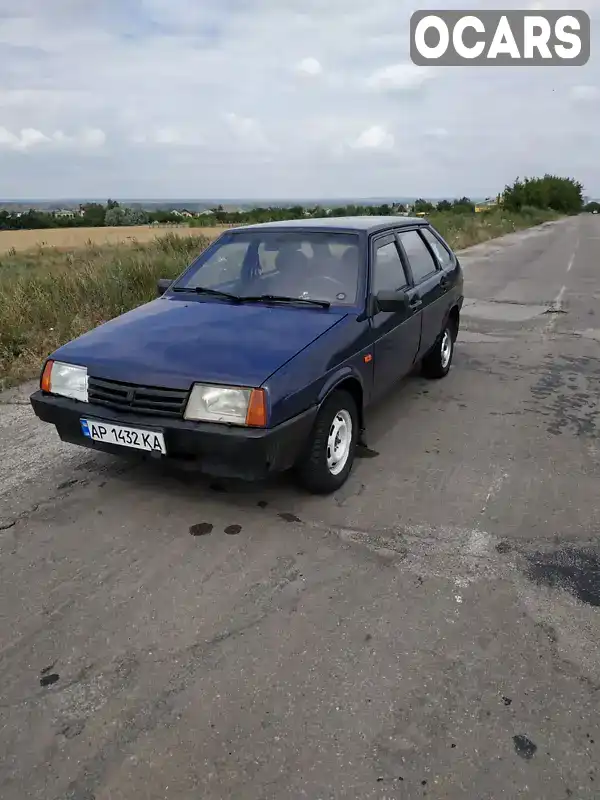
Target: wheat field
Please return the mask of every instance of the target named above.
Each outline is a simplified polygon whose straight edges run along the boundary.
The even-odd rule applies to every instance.
[[[85,246],[90,243],[96,245],[134,242],[145,243],[169,233],[175,233],[179,236],[205,236],[213,240],[223,231],[224,227],[191,228],[186,226],[170,225],[158,226],[144,225],[142,226],[92,227],[74,228],[59,228],[32,230],[0,231],[0,253],[6,253],[12,250],[25,251],[42,247],[48,247],[69,250]]]

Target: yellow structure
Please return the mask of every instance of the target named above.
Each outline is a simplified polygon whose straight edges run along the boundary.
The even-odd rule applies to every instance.
[[[475,205],[475,212],[480,213],[489,210],[491,210],[503,204],[503,196],[499,193],[494,200],[490,199],[481,204]]]

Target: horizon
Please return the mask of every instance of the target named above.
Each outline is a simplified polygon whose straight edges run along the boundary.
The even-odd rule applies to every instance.
[[[444,195],[434,196],[418,195],[410,196],[402,195],[382,197],[362,197],[358,196],[340,197],[331,196],[295,198],[278,197],[266,198],[234,197],[220,198],[166,197],[162,198],[154,197],[120,197],[113,195],[107,198],[95,197],[29,197],[21,199],[0,199],[0,204],[17,204],[40,203],[49,204],[98,203],[105,204],[110,200],[120,203],[154,203],[201,204],[211,206],[228,204],[278,204],[289,203],[290,205],[303,204],[319,205],[323,203],[358,204],[386,204],[414,202],[419,199],[432,202],[437,202],[456,199],[467,195],[458,193],[453,195]],[[481,201],[487,198],[495,197],[499,193],[495,193],[484,196],[473,196],[469,198],[475,201]]]

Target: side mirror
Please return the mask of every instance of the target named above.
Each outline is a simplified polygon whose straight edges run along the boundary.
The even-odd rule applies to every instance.
[[[404,291],[384,290],[378,293],[375,298],[377,310],[384,312],[398,312],[407,311],[408,307],[408,299],[407,295]]]
[[[170,279],[163,278],[158,280],[157,285],[157,295],[158,297],[162,296],[169,287],[174,281]]]

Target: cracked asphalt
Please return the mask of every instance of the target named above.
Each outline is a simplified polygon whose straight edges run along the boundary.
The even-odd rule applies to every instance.
[[[53,428],[36,421],[28,405],[29,386],[0,396],[0,791],[1,800],[192,800],[398,799],[596,798],[600,797],[600,662],[598,657],[600,589],[600,444],[600,221],[583,215],[478,246],[462,253],[467,297],[454,365],[447,379],[432,383],[412,376],[368,416],[368,445],[346,486],[333,498],[306,497],[285,477],[261,486],[220,483],[153,465],[119,460],[61,444]]]

